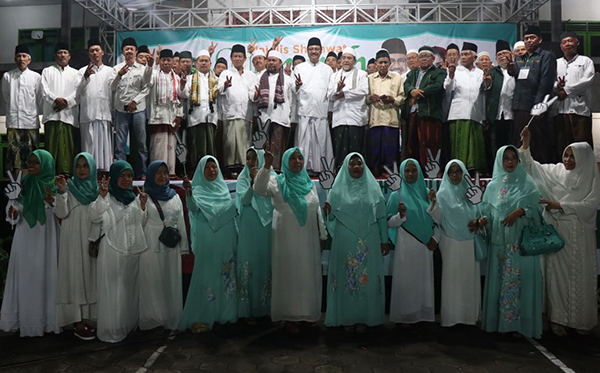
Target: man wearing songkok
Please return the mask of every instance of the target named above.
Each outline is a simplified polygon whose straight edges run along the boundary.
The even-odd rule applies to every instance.
[[[514,44],[513,49],[513,56],[516,57],[521,56],[527,53],[526,46],[525,48],[525,43],[522,41],[518,41]]]
[[[175,74],[179,75],[181,71],[180,60],[180,52],[176,51],[177,52],[174,52],[172,60],[172,68],[175,73]]]
[[[305,57],[301,55],[294,55],[292,63],[294,69],[298,64],[299,64],[306,61]]]
[[[129,134],[132,153],[138,153],[134,156],[132,164],[136,178],[143,178],[146,174],[146,164],[148,155],[146,144],[146,100],[149,90],[144,81],[143,77],[145,66],[134,61],[138,47],[134,38],[127,38],[122,41],[121,51],[124,57],[125,61],[113,67],[114,73],[109,84],[114,93],[115,127],[116,132],[115,141],[115,159],[120,160],[127,160],[127,143]]]
[[[223,114],[222,97],[218,96],[216,103],[217,119],[218,117],[216,132],[215,145],[216,143],[216,156],[220,163],[224,164],[223,145],[224,141],[223,138]],[[223,71],[227,70],[228,66],[227,60],[223,57],[219,57],[216,61],[213,70],[214,74],[218,79]]]
[[[337,71],[337,55],[332,51],[330,51],[327,55],[325,60],[325,64],[329,66],[330,66],[333,71],[333,72]]]
[[[26,163],[30,153],[38,148],[39,142],[39,114],[42,101],[42,92],[41,77],[38,73],[28,69],[31,59],[29,48],[24,45],[16,45],[14,59],[16,68],[5,73],[2,78],[2,94],[5,104],[6,121],[8,144],[4,167],[5,171],[21,170],[27,168]]]
[[[555,128],[557,136],[557,149],[563,150],[570,144],[576,142],[588,142],[593,149],[592,134],[592,124],[590,107],[592,100],[592,83],[595,72],[593,61],[588,57],[578,54],[579,41],[575,32],[566,32],[561,35],[561,46],[564,56],[557,61],[557,77],[556,88],[559,99],[555,105],[559,114],[554,117]]]
[[[136,62],[140,64],[145,65],[147,64],[147,59],[150,55],[150,51],[147,45],[141,45],[137,50],[136,58]]]
[[[556,58],[552,52],[541,49],[540,45],[542,41],[541,32],[539,26],[529,26],[525,32],[524,39],[527,53],[516,58],[514,63],[509,62],[508,70],[509,74],[517,79],[513,99],[514,121],[513,144],[519,146],[521,142],[521,132],[531,119],[530,112],[533,106],[542,102],[547,94],[551,94],[557,77],[557,63]],[[556,143],[556,138],[549,112],[542,115],[536,116],[528,127],[532,133],[531,152],[534,159],[541,163],[555,163],[558,159],[555,149]]]
[[[76,96],[79,79],[78,71],[68,65],[71,57],[68,43],[59,42],[55,47],[54,57],[57,63],[42,70],[43,106],[43,122],[45,126],[45,146],[55,160],[56,174],[72,174],[72,160],[79,151],[77,147],[79,108]]]
[[[332,108],[333,116],[332,126],[333,130],[333,140],[335,164],[336,169],[340,168],[347,154],[354,152],[364,153],[365,133],[368,117],[368,110],[366,102],[366,98],[369,92],[368,77],[366,72],[356,67],[356,53],[353,48],[347,47],[342,51],[342,68],[335,73],[329,81],[328,94],[329,100],[333,102]]]
[[[186,84],[182,92],[182,98],[188,98],[190,110],[188,117],[187,132],[187,147],[189,162],[189,169],[195,169],[200,159],[206,155],[216,155],[216,130],[218,119],[218,78],[210,68],[211,64],[210,53],[206,50],[201,50],[196,61],[196,71],[181,84]]]
[[[80,103],[80,122],[81,144],[82,151],[92,154],[98,170],[108,172],[114,160],[112,138],[112,107],[111,100],[112,94],[108,82],[113,77],[114,71],[111,67],[104,65],[102,61],[104,52],[98,39],[89,39],[88,44],[88,55],[91,62],[79,70],[80,80],[78,94],[78,99]]]
[[[390,65],[389,70],[397,73],[401,75],[405,73],[407,69],[406,58],[406,47],[404,42],[400,39],[396,38],[385,40],[382,44],[381,49],[384,49],[388,51],[390,58]]]
[[[420,65],[419,60],[419,51],[416,49],[412,49],[407,52],[406,56],[407,64],[407,70],[405,73],[405,77],[408,73],[408,72],[414,69],[419,68]]]
[[[403,77],[398,73],[390,71],[390,55],[386,49],[380,49],[376,55],[376,60],[378,72],[369,75],[369,94],[366,102],[370,106],[369,121],[370,128],[368,132],[366,155],[367,164],[376,177],[383,173],[381,167],[385,165],[391,168],[398,159],[400,148],[399,118],[398,111],[404,102],[405,98]]]
[[[342,67],[342,51],[339,51],[337,55],[337,60],[336,71],[341,69]]]
[[[222,57],[221,57],[216,60],[214,69],[213,70],[213,71],[218,78],[222,72],[228,69],[228,64],[226,59]]]
[[[264,146],[274,155],[273,164],[274,170],[281,170],[281,157],[287,148],[290,129],[290,113],[293,94],[293,83],[292,78],[284,73],[283,66],[283,57],[279,51],[275,50],[271,50],[268,55],[266,71],[257,76],[253,101],[257,103],[260,121],[265,126],[269,120],[271,124],[266,128],[259,128],[260,132],[256,133],[255,136],[262,136],[266,135],[267,142]]]
[[[298,123],[297,104],[297,98],[295,94],[292,96],[290,120],[291,125],[288,142],[288,148],[293,147],[295,142],[295,131]],[[306,62],[305,56],[300,55],[294,55],[292,63],[292,78],[293,76],[293,72],[297,66],[301,63]]]
[[[175,149],[177,143],[175,134],[181,123],[182,115],[179,97],[181,93],[180,79],[172,69],[173,53],[171,49],[162,49],[159,53],[159,60],[154,67],[154,51],[148,59],[148,63],[144,72],[144,81],[150,89],[150,115],[148,121],[150,136],[150,162],[157,160],[162,160],[166,162],[170,171],[174,173],[176,160]]]
[[[419,67],[410,71],[404,83],[404,88],[407,98],[403,112],[407,114],[407,125],[402,130],[402,152],[403,158],[416,158],[420,164],[426,165],[428,161],[427,150],[429,149],[434,156],[441,150],[442,122],[442,102],[444,94],[443,86],[446,75],[446,71],[434,65],[434,55],[431,47],[425,46],[419,49]],[[440,165],[440,174],[444,166]]]
[[[443,98],[442,105],[442,142],[441,155],[440,159],[442,164],[445,164],[452,159],[451,154],[450,132],[449,128],[448,117],[453,92],[449,91],[445,91]],[[446,49],[446,55],[443,67],[443,69],[447,71],[447,66],[453,64],[458,66],[460,55],[460,48],[454,43],[450,43]],[[405,157],[401,158],[405,160]]]
[[[333,72],[329,66],[320,62],[322,48],[320,39],[314,37],[309,39],[307,49],[309,61],[300,64],[294,69],[295,89],[297,103],[298,125],[296,129],[296,144],[301,150],[305,157],[306,169],[312,173],[318,173],[322,171],[321,162],[322,157],[328,160],[333,159],[333,152],[330,133],[327,118],[329,106],[327,95],[328,83]]]
[[[252,112],[250,102],[250,97],[255,91],[254,84],[256,77],[254,73],[243,67],[246,60],[246,51],[243,45],[237,44],[232,47],[231,56],[233,67],[221,73],[218,80],[218,89],[221,96],[224,123],[223,134],[224,165],[228,168],[229,173],[235,177],[243,167],[246,161],[246,151],[251,146]]]
[[[368,75],[377,72],[376,58],[372,58],[368,60],[367,65],[366,71]]]
[[[509,42],[502,40],[498,40],[496,44],[496,60],[498,65],[489,70],[489,77],[484,74],[484,87],[486,91],[486,120],[490,130],[490,145],[486,153],[488,162],[493,162],[497,150],[502,146],[512,144],[513,138],[513,122],[514,116],[512,108],[512,103],[515,86],[515,79],[508,74],[507,68],[508,64],[512,57]],[[488,163],[488,168],[491,172],[491,170]]]
[[[193,60],[192,53],[189,51],[183,51],[181,52],[180,53],[180,58],[179,62],[180,68],[180,75],[182,74],[186,75],[186,76],[191,74]]]
[[[477,55],[477,45],[465,41],[460,56],[460,67],[453,64],[448,65],[448,75],[444,82],[444,90],[453,92],[448,119],[449,123],[452,158],[461,160],[469,170],[475,170],[480,171],[485,169],[486,164],[483,131],[482,124],[485,118],[485,97],[482,86],[483,78],[483,71],[474,66]]]

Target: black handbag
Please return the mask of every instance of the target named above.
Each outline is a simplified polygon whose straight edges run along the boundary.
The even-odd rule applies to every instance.
[[[182,237],[177,228],[171,227],[166,226],[164,222],[165,217],[162,209],[160,205],[156,199],[152,199],[155,204],[158,211],[160,217],[163,222],[164,227],[159,237],[159,241],[167,247],[171,248],[175,248],[180,242]]]

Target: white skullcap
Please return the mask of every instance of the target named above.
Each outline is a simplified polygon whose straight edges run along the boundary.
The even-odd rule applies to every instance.
[[[252,58],[256,57],[257,56],[261,56],[266,58],[266,56],[263,50],[262,49],[258,49],[256,50],[255,50],[252,56]]]
[[[406,55],[413,54],[417,54],[419,53],[418,50],[414,49],[410,49],[406,54]]]
[[[350,54],[356,58],[356,53],[354,49],[350,47],[347,47],[342,51],[342,55],[346,54]]]
[[[480,52],[477,56],[478,58],[485,55],[486,56],[490,58],[491,58],[490,54],[487,51],[484,51]]]
[[[517,48],[520,47],[524,47],[525,45],[526,44],[522,41],[518,41],[514,44],[513,51]]]
[[[210,59],[210,53],[206,50],[204,49],[199,52],[198,57],[205,56],[209,57]]]
[[[283,62],[283,57],[281,53],[279,51],[275,50],[270,50],[269,53],[269,57],[275,57],[279,59]]]

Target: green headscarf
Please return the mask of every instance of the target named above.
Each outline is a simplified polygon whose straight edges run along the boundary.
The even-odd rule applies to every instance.
[[[99,194],[99,188],[97,180],[97,170],[95,161],[92,155],[86,152],[81,152],[74,158],[73,167],[73,177],[67,181],[69,190],[81,205],[87,205],[96,200]],[[90,173],[86,179],[81,179],[77,177],[77,171],[76,169],[77,163],[80,157],[84,157],[89,165]]]
[[[308,207],[305,197],[312,189],[314,185],[307,172],[305,166],[299,173],[294,173],[289,166],[289,161],[292,154],[297,151],[304,157],[300,148],[296,147],[285,151],[282,158],[282,173],[277,176],[278,185],[284,200],[290,206],[296,217],[300,226],[304,226],[306,223]]]
[[[332,213],[335,215],[336,219],[360,237],[367,233],[369,227],[376,222],[378,218],[385,217],[385,209],[381,208],[385,203],[381,188],[373,175],[366,165],[365,161],[362,155],[354,151],[346,156],[329,193],[328,200],[332,207]],[[361,177],[356,179],[350,175],[349,166],[350,159],[355,156],[359,156],[364,165],[364,171]]]
[[[387,208],[388,218],[397,214],[401,195],[402,201],[406,207],[406,220],[402,225],[402,227],[421,242],[426,245],[433,235],[433,229],[434,223],[431,217],[426,211],[429,205],[428,198],[428,190],[426,186],[419,162],[415,159],[409,158],[402,162],[400,169],[400,175],[403,180],[401,188],[399,192],[393,192],[388,201]],[[414,183],[410,184],[404,178],[405,169],[408,162],[414,163],[418,172],[418,178]],[[390,237],[395,245],[396,241],[396,229],[390,229]]]
[[[468,231],[468,226],[469,222],[479,217],[478,208],[469,201],[465,194],[470,186],[464,178],[465,174],[469,178],[469,174],[463,162],[457,159],[454,159],[447,163],[444,171],[443,178],[437,196],[437,202],[443,211],[442,217],[441,226],[447,236],[458,241],[474,240],[474,234]],[[448,172],[453,164],[457,165],[462,169],[463,176],[460,183],[457,185],[452,184],[448,175]]]
[[[192,196],[201,212],[206,218],[211,228],[215,231],[236,216],[236,208],[223,177],[217,159],[212,156],[208,155],[201,159],[196,169],[192,182],[193,191]],[[213,160],[219,169],[217,178],[212,181],[208,181],[204,175],[204,170],[208,160]]]
[[[118,186],[118,180],[120,176],[124,171],[129,170],[133,171],[132,166],[127,162],[122,160],[118,160],[113,163],[110,168],[109,174],[110,178],[109,187],[109,191],[110,195],[123,204],[127,205],[134,201],[136,197],[133,191],[133,185],[126,189],[123,189]]]
[[[273,210],[272,199],[269,197],[264,197],[254,193],[252,198],[251,205],[257,212],[262,225],[266,227],[268,225],[272,222],[273,214]],[[240,215],[241,215],[244,207],[241,200],[243,196],[250,187],[251,189],[251,179],[249,166],[245,165],[237,180],[236,195],[236,206]],[[252,147],[247,151],[253,150],[257,156],[257,170],[264,166],[264,150],[259,150]],[[275,173],[271,170],[271,174],[275,175]]]
[[[22,179],[22,192],[19,198],[19,202],[23,205],[23,216],[32,229],[38,221],[42,225],[46,223],[45,206],[44,200],[45,194],[44,188],[50,189],[54,195],[56,192],[56,186],[54,181],[55,177],[55,165],[53,157],[48,151],[39,149],[31,153],[39,160],[40,166],[40,172],[34,175],[28,174],[24,175]]]

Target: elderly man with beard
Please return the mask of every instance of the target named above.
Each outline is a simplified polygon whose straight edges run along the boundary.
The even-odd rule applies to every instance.
[[[398,38],[391,38],[393,39],[388,39],[383,42],[381,48],[387,50],[389,54],[390,58],[390,65],[389,70],[393,72],[397,73],[401,75],[405,73],[407,69],[406,54],[406,48],[405,44],[403,40]]]
[[[300,64],[294,69],[295,89],[298,107],[298,125],[296,131],[296,144],[301,150],[305,157],[306,169],[314,175],[322,171],[321,162],[322,156],[329,161],[333,156],[331,138],[327,119],[329,103],[327,96],[328,83],[333,73],[331,67],[319,61],[322,51],[321,41],[317,38],[310,38],[307,48],[309,61]]]
[[[55,161],[57,174],[72,174],[72,160],[78,152],[77,145],[79,110],[76,94],[80,79],[78,71],[68,65],[71,57],[70,50],[68,44],[63,42],[56,44],[54,57],[57,63],[42,70],[42,83],[44,103],[43,108],[43,122],[45,126],[46,149],[51,153]]]
[[[112,94],[108,82],[113,77],[114,71],[111,67],[104,65],[102,61],[104,52],[98,39],[89,39],[88,44],[88,52],[90,63],[79,70],[80,80],[78,94],[78,99],[80,103],[80,126],[82,151],[90,153],[96,162],[97,169],[104,172],[108,172],[114,160],[112,138],[112,111],[111,98]]]
[[[502,146],[512,144],[513,138],[513,122],[514,116],[512,108],[512,103],[515,87],[515,79],[508,74],[507,66],[512,59],[512,55],[509,42],[502,40],[498,40],[496,44],[496,60],[499,65],[490,69],[488,74],[484,74],[484,88],[486,91],[486,120],[490,129],[490,143],[487,148],[488,168],[491,172],[491,166],[490,162],[493,162],[497,150]]]
[[[542,102],[547,94],[551,94],[557,77],[557,65],[556,58],[552,52],[544,50],[540,47],[542,40],[540,27],[536,26],[529,26],[525,32],[524,40],[527,53],[516,58],[514,63],[510,62],[507,68],[510,75],[516,78],[515,93],[513,99],[514,121],[513,144],[521,145],[521,133],[523,129],[529,122],[531,118],[530,112],[533,106]],[[529,127],[532,133],[531,152],[534,159],[541,163],[555,163],[558,159],[556,151],[556,137],[551,120],[549,120],[549,113],[545,113],[534,118]]]
[[[29,48],[24,45],[16,45],[14,60],[16,68],[5,73],[2,78],[2,93],[5,103],[6,121],[8,144],[4,167],[6,171],[22,170],[27,168],[26,162],[32,151],[37,149],[39,144],[39,110],[42,100],[42,92],[41,77],[38,73],[28,69],[31,59]]]
[[[278,171],[281,170],[281,162],[282,156],[287,148],[289,132],[290,132],[290,116],[294,85],[291,77],[285,74],[283,68],[283,56],[278,50],[271,50],[268,55],[266,69],[263,73],[257,76],[255,86],[255,91],[253,97],[253,101],[257,103],[260,121],[265,126],[270,120],[270,125],[266,128],[259,128],[260,131],[255,134],[256,140],[261,141],[266,140],[265,146],[273,155],[273,168]],[[261,136],[267,136],[263,139]]]
[[[446,76],[446,71],[435,66],[434,62],[435,58],[432,48],[428,46],[419,48],[419,68],[410,71],[404,83],[404,90],[407,96],[403,113],[407,113],[407,126],[402,130],[403,144],[402,155],[403,159],[412,158],[418,159],[421,165],[426,165],[428,161],[428,148],[434,156],[440,151],[442,143],[442,102],[444,95],[443,83]],[[440,175],[444,166],[440,165]]]
[[[336,170],[342,165],[346,155],[352,152],[358,152],[362,154],[364,150],[366,125],[368,120],[366,98],[369,92],[368,77],[365,71],[356,68],[356,51],[352,48],[344,48],[341,59],[342,67],[330,78],[328,90],[328,98],[332,102],[333,122],[332,121],[334,154]]]

